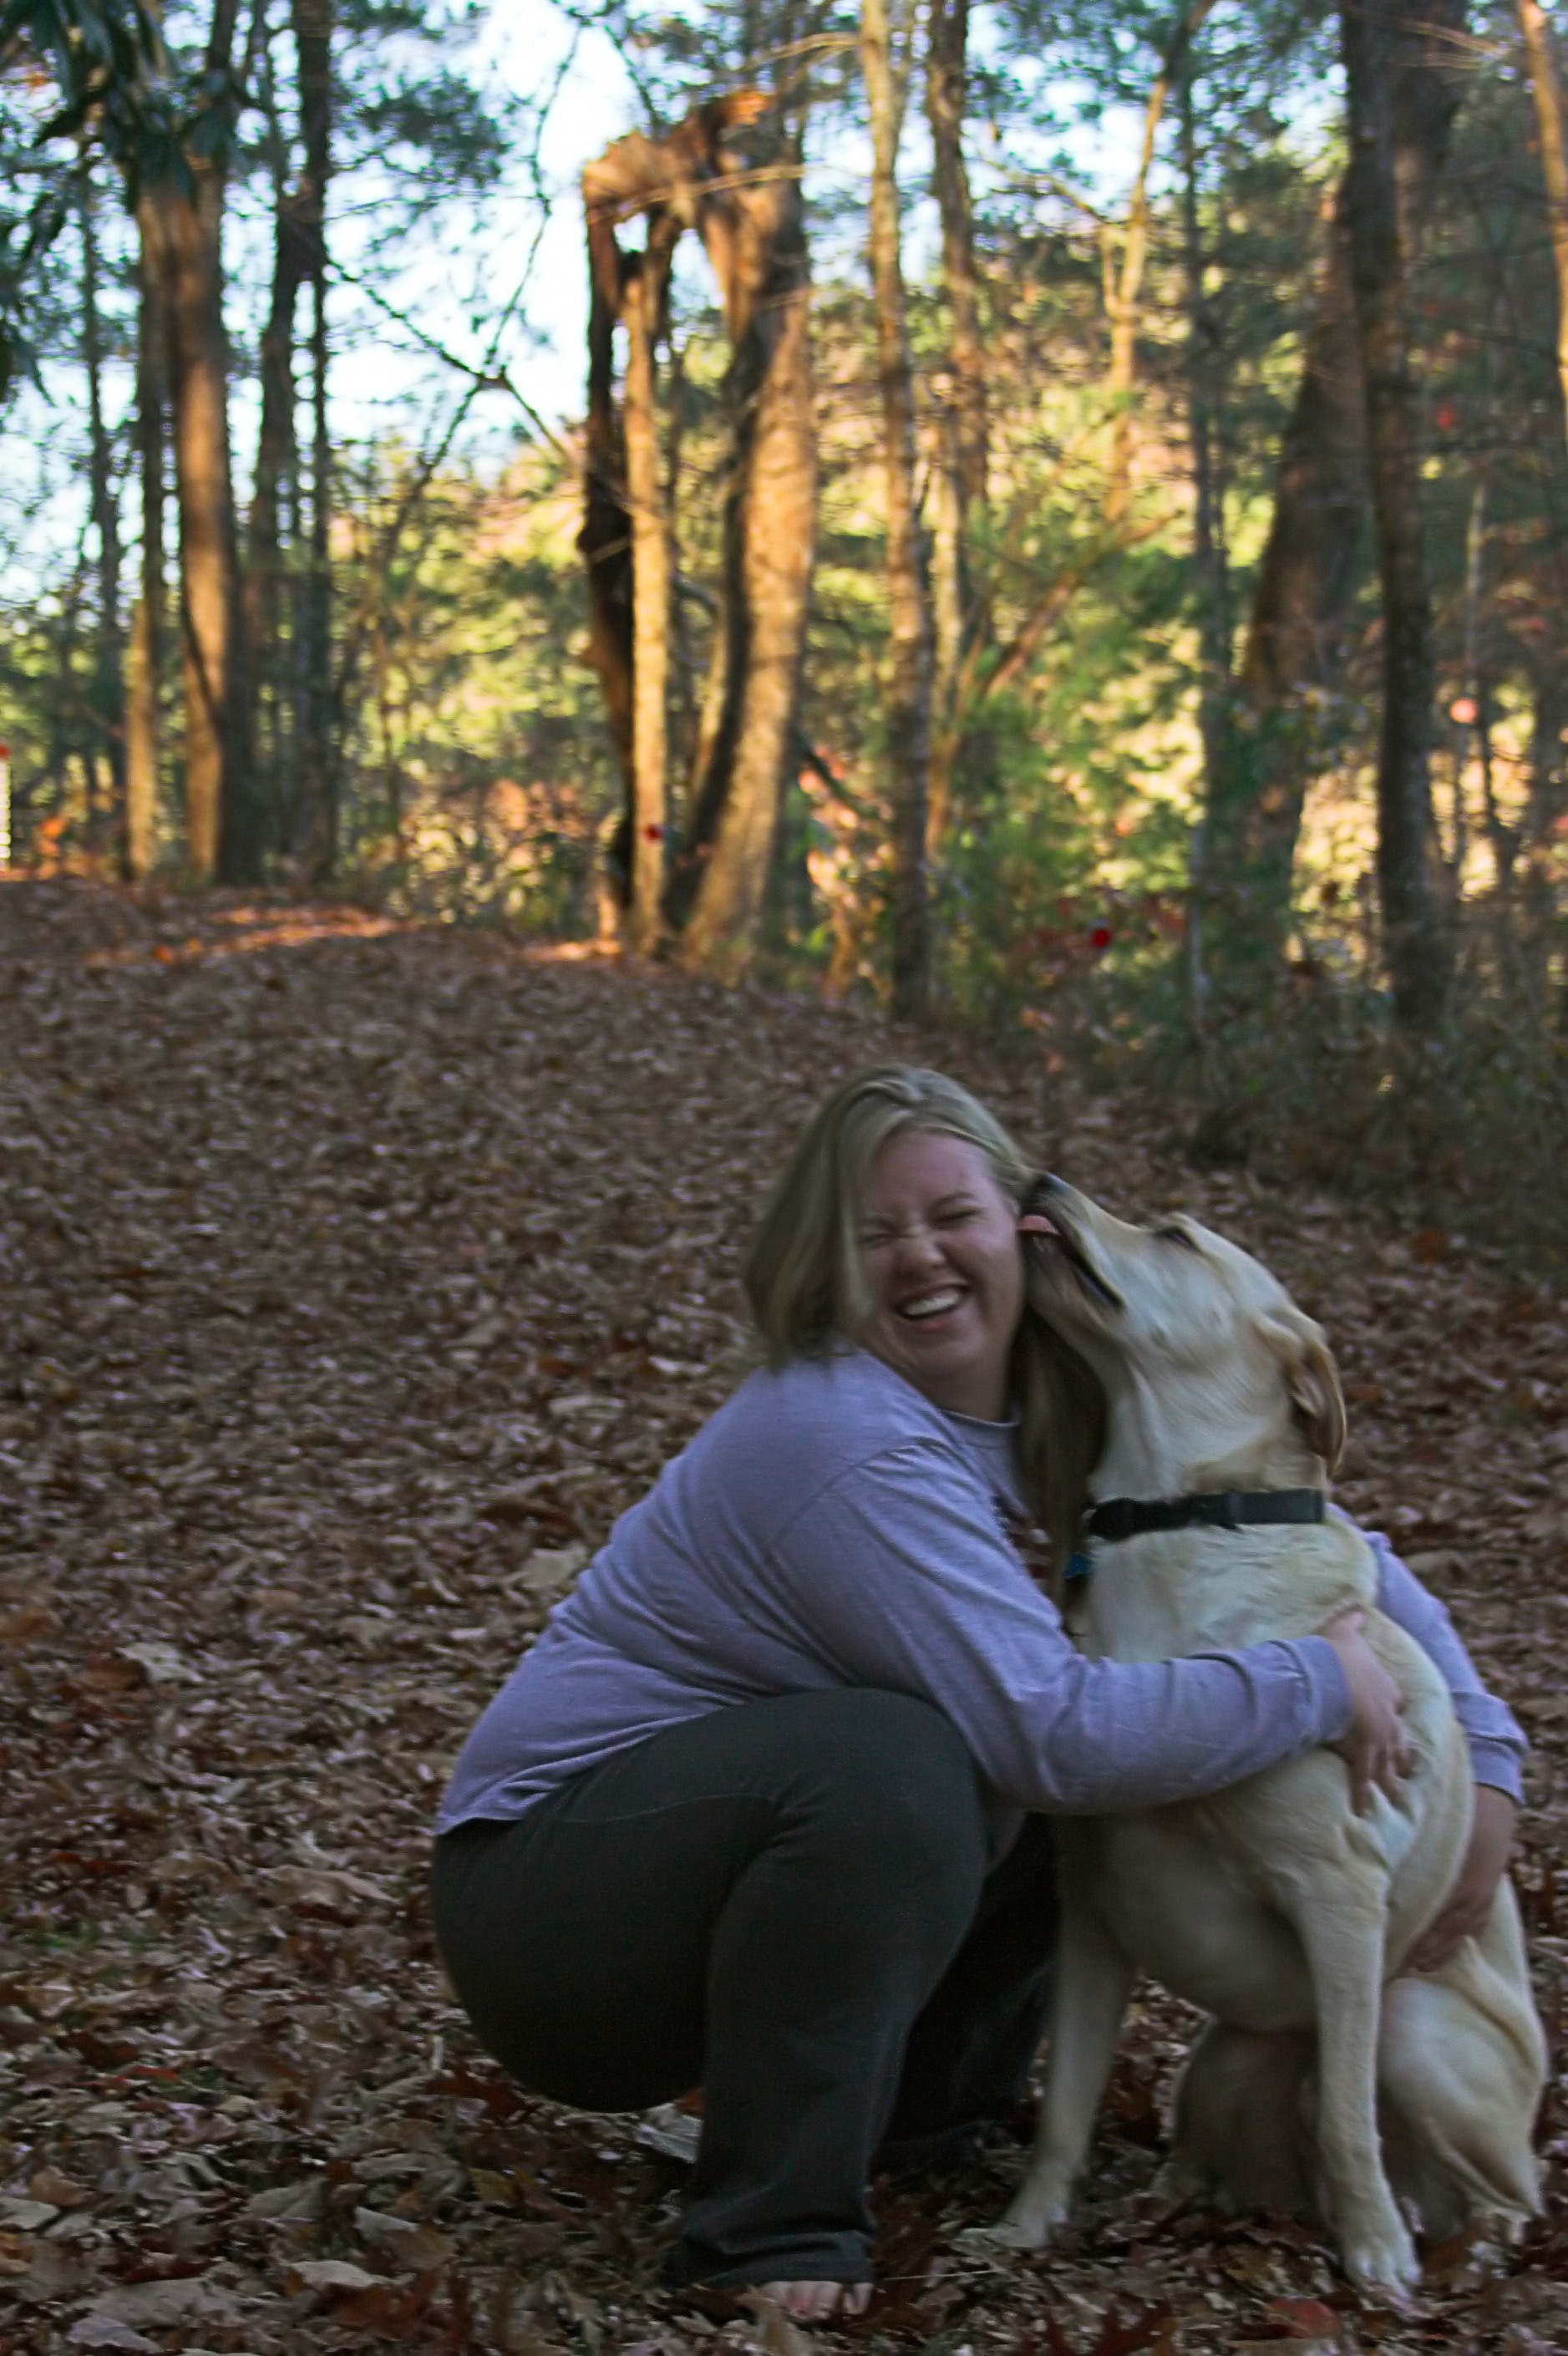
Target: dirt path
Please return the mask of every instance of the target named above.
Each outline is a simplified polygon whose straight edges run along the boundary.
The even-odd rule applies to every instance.
[[[535,954],[487,937],[379,928],[350,912],[138,906],[107,893],[0,883],[0,1741],[6,1880],[0,1965],[0,2356],[69,2349],[568,2351],[680,2356],[714,2340],[791,2353],[751,2319],[723,2320],[656,2286],[679,2168],[634,2142],[631,2120],[588,2120],[519,2099],[475,2050],[439,1983],[420,1898],[428,1818],[453,1748],[579,1559],[731,1384],[745,1345],[731,1270],[762,1181],[824,1084],[892,1044],[875,1019]],[[1551,1856],[1563,1825],[1568,1614],[1568,1351],[1559,1310],[1475,1267],[1454,1238],[1373,1237],[1326,1202],[1256,1200],[1243,1183],[1200,1183],[1103,1107],[1045,1124],[1023,1081],[970,1072],[1056,1167],[1125,1210],[1184,1204],[1265,1253],[1334,1335],[1352,1406],[1346,1502],[1392,1527],[1538,1740],[1523,1884],[1550,2019],[1562,2002]],[[1226,2350],[1264,2343],[1531,2351],[1568,2340],[1568,2248],[1554,2110],[1552,2213],[1521,2260],[1439,2251],[1422,2315],[1405,2321],[1359,2311],[1310,2238],[1268,2222],[1159,2217],[1147,2196],[1175,2016],[1151,2001],[1116,2076],[1087,2227],[1058,2258],[999,2269],[958,2256],[953,2234],[994,2215],[1019,2157],[1004,2140],[944,2184],[886,2192],[883,2297],[853,2338],[893,2350]]]

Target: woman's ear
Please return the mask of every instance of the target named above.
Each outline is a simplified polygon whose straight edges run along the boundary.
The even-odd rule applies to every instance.
[[[1347,1436],[1346,1410],[1335,1363],[1322,1329],[1303,1312],[1294,1310],[1288,1314],[1276,1314],[1268,1319],[1264,1333],[1285,1368],[1291,1401],[1309,1448],[1332,1474],[1343,1451]]]

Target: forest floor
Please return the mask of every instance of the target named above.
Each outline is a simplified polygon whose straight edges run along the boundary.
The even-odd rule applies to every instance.
[[[747,1349],[732,1269],[763,1182],[827,1082],[902,1041],[874,1016],[330,908],[168,901],[19,881],[0,884],[0,1755],[5,1883],[0,1951],[0,2356],[71,2350],[581,2351],[581,2356],[802,2355],[802,2336],[777,2316],[709,2313],[657,2280],[683,2171],[621,2117],[583,2117],[520,2096],[476,2049],[438,1975],[421,1894],[432,1809],[459,1740],[586,1551],[731,1386]],[[1559,2028],[1563,1952],[1552,1875],[1567,1808],[1568,1699],[1558,1665],[1568,1628],[1568,1318],[1462,1241],[1183,1167],[1151,1112],[1040,1096],[1038,1077],[931,1043],[1057,1168],[1126,1212],[1185,1205],[1264,1254],[1331,1331],[1351,1407],[1342,1498],[1396,1536],[1536,1740],[1519,1876],[1549,2028]],[[941,2181],[880,2187],[880,2291],[864,2323],[816,2336],[837,2350],[1051,2356],[1254,2348],[1548,2350],[1568,2344],[1568,2116],[1548,2103],[1549,2211],[1520,2250],[1437,2248],[1414,2313],[1396,2318],[1348,2293],[1322,2241],[1283,2220],[1162,2212],[1148,2191],[1181,2017],[1146,1989],[1111,2090],[1082,2228],[1049,2257],[988,2262],[957,2239],[997,2214],[1022,2156],[1006,2136]]]

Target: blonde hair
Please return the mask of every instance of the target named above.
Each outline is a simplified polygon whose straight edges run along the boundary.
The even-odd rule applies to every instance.
[[[862,1071],[842,1085],[813,1115],[769,1198],[741,1269],[745,1290],[770,1363],[777,1366],[795,1357],[819,1355],[859,1333],[870,1309],[856,1238],[864,1179],[874,1159],[894,1137],[912,1132],[943,1133],[965,1140],[982,1153],[1001,1192],[1020,1211],[1040,1175],[997,1119],[959,1084],[936,1070],[892,1062]],[[1083,1377],[1099,1392],[1083,1363],[1026,1306],[1013,1348],[1012,1389],[1020,1419],[1019,1457],[1031,1509],[1051,1531],[1054,1549],[1071,1548],[1071,1530],[1088,1466],[1078,1461],[1085,1444],[1098,1453],[1098,1419],[1091,1410],[1088,1440],[1064,1444],[1068,1425],[1081,1429]]]
[[[857,1336],[869,1310],[857,1245],[857,1226],[863,1187],[871,1163],[893,1137],[915,1131],[949,1134],[967,1141],[984,1154],[1002,1192],[1016,1205],[1030,1182],[1031,1169],[1000,1124],[962,1087],[940,1073],[904,1064],[891,1064],[865,1069],[838,1088],[813,1115],[770,1196],[742,1268],[743,1284],[770,1361],[775,1366],[796,1355],[821,1355],[839,1338]]]

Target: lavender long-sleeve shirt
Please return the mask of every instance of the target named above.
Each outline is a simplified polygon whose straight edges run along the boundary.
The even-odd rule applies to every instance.
[[[945,1414],[869,1354],[848,1349],[751,1376],[628,1513],[479,1721],[462,1751],[438,1817],[438,1831],[473,1818],[512,1819],[571,1777],[674,1724],[743,1701],[839,1686],[878,1687],[929,1700],[959,1730],[999,1804],[1030,1810],[1090,1813],[1146,1807],[1221,1788],[1341,1735],[1349,1719],[1349,1690],[1334,1649],[1319,1636],[1146,1665],[1087,1660],[1073,1648],[1052,1605],[1029,1579],[1007,1532],[1022,1507],[1011,1429]],[[1480,1778],[1517,1794],[1523,1740],[1505,1708],[1485,1693],[1442,1608],[1377,1537],[1381,1605],[1426,1648],[1452,1688]]]

